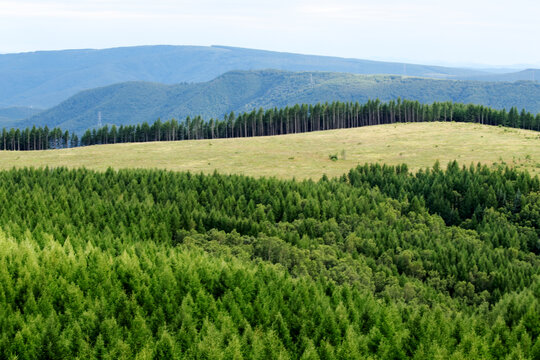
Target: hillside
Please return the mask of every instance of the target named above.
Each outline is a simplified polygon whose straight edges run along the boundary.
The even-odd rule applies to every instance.
[[[533,174],[540,174],[540,136],[538,132],[462,123],[439,122],[435,123],[419,123],[397,124],[279,136],[266,137],[124,144],[92,146],[72,149],[20,152],[0,151],[0,169],[9,169],[13,167],[54,167],[65,166],[104,170],[108,168],[157,168],[173,170],[211,173],[215,170],[222,173],[256,176],[275,176],[279,178],[306,178],[319,179],[324,173],[331,177],[341,175],[359,163],[372,162],[391,164],[407,163],[410,169],[415,170],[430,166],[438,159],[444,166],[448,161],[457,160],[466,165],[479,162],[490,165],[495,162],[526,170]],[[336,154],[338,161],[331,161],[328,156]]]
[[[330,101],[352,101],[365,102],[369,99],[393,100],[400,97],[427,103],[442,101],[481,104],[499,109],[515,106],[519,109],[523,108],[534,113],[540,112],[540,83],[526,82],[515,83],[441,80],[409,77],[375,75],[371,76],[340,73],[310,72],[288,72],[273,70],[258,71],[236,71],[227,73],[211,81],[202,83],[169,85],[139,82],[128,82],[82,92],[54,107],[23,122],[24,126],[40,125],[57,126],[73,131],[80,132],[97,125],[99,111],[104,124],[126,125],[154,121],[158,118],[166,119],[200,115],[204,118],[219,118],[230,112],[250,111],[259,108],[283,107],[300,103],[313,103]]]
[[[293,71],[320,71],[343,72],[363,74],[391,74],[445,78],[475,76],[489,73],[481,71],[423,65],[384,62],[286,53],[220,46],[139,46],[98,50],[87,49],[79,50],[51,51],[0,55],[0,108],[17,105],[48,108],[57,104],[80,91],[126,81],[142,81],[172,84],[183,82],[201,82],[208,81],[230,70],[278,69]]]
[[[30,117],[43,111],[43,109],[39,109],[26,107],[11,107],[7,108],[0,108],[0,127],[16,127],[20,121]]]

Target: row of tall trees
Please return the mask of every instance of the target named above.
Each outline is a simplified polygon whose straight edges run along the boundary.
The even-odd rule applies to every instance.
[[[0,150],[15,150],[19,151],[24,150],[41,150],[67,148],[72,147],[76,147],[80,145],[78,136],[74,133],[71,133],[67,130],[63,131],[62,129],[58,128],[49,129],[47,126],[43,127],[38,127],[34,126],[31,128],[22,129],[14,128],[9,129],[3,128],[0,137]]]
[[[86,131],[79,141],[78,136],[58,128],[50,130],[46,127],[33,127],[22,130],[16,129],[3,129],[0,141],[0,150],[39,150],[80,146],[134,142],[165,141],[262,136],[286,134],[404,122],[450,121],[496,125],[540,131],[540,114],[535,116],[523,110],[519,112],[514,106],[510,111],[494,109],[480,105],[465,104],[446,102],[427,105],[418,102],[398,99],[384,103],[378,100],[370,101],[364,104],[345,102],[320,103],[313,105],[304,104],[265,110],[261,109],[236,115],[231,113],[222,119],[205,120],[198,116],[193,118],[189,117],[183,121],[171,120],[163,122],[159,119],[151,125],[145,122],[138,125],[105,126]]]
[[[5,128],[2,131],[0,141],[0,150],[36,150],[59,149],[80,146],[79,139],[76,133],[71,133],[67,130],[63,130],[58,128],[49,129],[47,126],[43,127],[39,127],[33,126],[32,128],[20,129],[13,128],[9,130]]]
[[[540,114],[536,115],[513,108],[509,111],[492,109],[481,105],[463,104],[448,102],[426,105],[418,102],[398,99],[384,103],[378,100],[370,101],[364,104],[349,102],[336,102],[311,105],[305,104],[265,110],[261,109],[236,115],[232,112],[221,120],[212,119],[206,121],[200,117],[188,118],[182,122],[174,120],[163,122],[159,120],[152,124],[104,127],[100,129],[88,130],[81,139],[81,145],[88,145],[126,142],[166,141],[278,135],[299,133],[323,130],[338,129],[403,122],[445,121],[468,122],[490,125],[499,125],[540,131]]]
[[[147,124],[105,127],[87,131],[81,139],[81,145],[87,145],[126,142],[166,141],[279,135],[324,130],[348,128],[403,122],[453,121],[506,126],[540,131],[540,114],[535,116],[523,110],[519,112],[514,106],[510,111],[493,109],[485,106],[447,102],[440,103],[436,102],[430,105],[412,101],[398,99],[384,103],[378,100],[370,101],[364,104],[349,102],[339,102],[295,105],[291,107],[255,110],[237,115],[230,113],[221,120],[213,119],[206,121],[200,117],[188,118],[182,122],[173,119],[165,122],[159,120],[151,125]]]

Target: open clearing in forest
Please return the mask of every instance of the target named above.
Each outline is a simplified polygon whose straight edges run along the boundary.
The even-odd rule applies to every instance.
[[[438,122],[434,123],[420,123],[394,124],[267,137],[139,143],[91,146],[71,149],[19,152],[0,151],[0,170],[15,167],[84,167],[103,171],[108,168],[160,168],[178,171],[234,173],[255,176],[275,176],[279,178],[317,179],[326,174],[331,177],[340,175],[359,164],[377,162],[391,164],[407,163],[411,170],[432,166],[437,159],[444,166],[448,161],[457,160],[461,165],[481,162],[487,164],[501,163],[529,171],[533,174],[540,174],[540,132],[463,123]],[[338,160],[332,161],[329,155],[337,155]]]

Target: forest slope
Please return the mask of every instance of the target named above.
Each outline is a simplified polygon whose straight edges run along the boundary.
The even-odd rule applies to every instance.
[[[0,358],[7,359],[506,359],[539,359],[540,353],[540,178],[506,168],[493,171],[481,166],[463,167],[452,161],[444,172],[438,165],[412,175],[405,166],[361,165],[339,178],[314,182],[218,175],[198,175],[157,170],[129,170],[97,172],[83,169],[14,169],[0,173]]]
[[[527,170],[532,174],[540,174],[540,136],[538,132],[465,123],[438,122],[434,123],[419,123],[397,124],[267,137],[139,143],[93,146],[71,149],[24,152],[1,152],[0,169],[31,166],[35,167],[50,166],[84,167],[101,170],[109,168],[158,168],[181,171],[230,173],[257,176],[276,176],[280,178],[307,178],[318,179],[324,174],[337,177],[360,163],[375,162],[390,164],[407,163],[412,170],[430,166],[438,159],[444,166],[448,161],[457,160],[464,164],[480,162],[490,165],[496,162]],[[338,161],[330,160],[329,155],[337,155]]]
[[[80,133],[98,124],[98,113],[102,114],[102,124],[127,125],[154,121],[159,118],[166,120],[173,118],[183,119],[187,116],[201,116],[206,119],[221,118],[232,111],[241,112],[261,108],[283,107],[303,103],[310,104],[329,101],[357,101],[361,103],[377,98],[383,101],[394,100],[399,97],[426,103],[450,101],[454,102],[479,104],[499,109],[515,107],[534,113],[540,112],[540,83],[528,82],[490,82],[441,80],[395,76],[372,76],[341,73],[303,72],[289,72],[273,70],[257,71],[232,71],[208,82],[189,84],[166,85],[157,83],[131,82],[81,92],[58,105],[25,121],[24,126],[57,126]]]

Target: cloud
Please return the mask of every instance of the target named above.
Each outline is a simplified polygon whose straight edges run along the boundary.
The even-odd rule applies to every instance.
[[[259,12],[255,14],[230,11],[220,11],[219,7],[211,7],[203,11],[201,3],[196,6],[190,5],[178,6],[179,2],[171,1],[160,1],[148,7],[148,2],[138,1],[126,1],[122,0],[110,1],[99,0],[76,2],[62,2],[58,1],[48,2],[24,1],[0,1],[0,18],[12,19],[19,18],[25,21],[32,21],[29,19],[42,19],[47,20],[58,19],[73,20],[106,21],[124,20],[129,21],[139,21],[139,24],[163,21],[176,22],[188,22],[196,24],[203,24],[213,22],[228,24],[234,26],[238,25],[260,27],[265,25],[264,17],[268,14]]]
[[[66,3],[56,2],[36,2],[20,1],[16,2],[12,1],[0,1],[0,17],[36,18],[60,18],[64,17],[71,18],[83,18],[88,19],[103,18],[107,19],[128,18],[139,18],[145,15],[131,12],[119,11],[108,9],[98,10],[78,5],[74,6]]]

